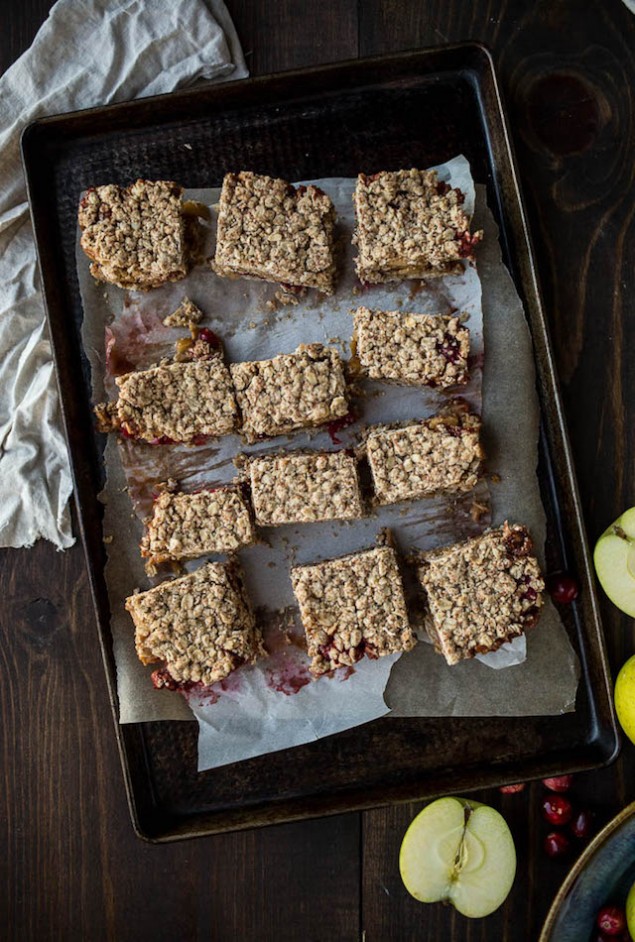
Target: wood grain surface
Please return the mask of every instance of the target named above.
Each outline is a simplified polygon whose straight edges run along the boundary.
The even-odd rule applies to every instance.
[[[134,836],[130,824],[81,546],[62,554],[43,542],[31,549],[0,552],[2,763],[0,938],[11,940],[258,940],[262,942],[334,942],[363,939],[367,942],[477,942],[532,942],[569,865],[546,860],[540,847],[547,829],[538,810],[542,788],[537,783],[515,797],[493,791],[475,796],[500,808],[512,828],[520,859],[515,887],[502,910],[486,920],[471,922],[441,906],[421,906],[407,895],[398,875],[397,854],[403,831],[420,806],[405,806],[164,846],[146,845]],[[493,51],[508,108],[561,382],[589,538],[592,542],[623,508],[633,503],[635,291],[633,170],[635,62],[635,17],[617,0],[323,0],[227,0],[253,74],[472,39],[486,43]],[[574,794],[579,803],[596,810],[598,827],[634,796],[635,751],[629,744],[613,767],[577,777]],[[0,71],[4,71],[30,42],[51,6],[47,0],[4,0],[0,6]],[[602,610],[614,670],[634,651],[633,623],[602,598]]]

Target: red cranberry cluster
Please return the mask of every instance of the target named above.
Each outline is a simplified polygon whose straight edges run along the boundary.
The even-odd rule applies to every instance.
[[[548,823],[561,829],[557,831],[551,831],[544,839],[543,846],[545,853],[552,858],[560,858],[566,856],[571,849],[571,835],[578,840],[585,840],[590,836],[593,824],[593,817],[592,812],[586,809],[576,809],[572,802],[565,794],[571,787],[573,780],[572,774],[542,780],[549,792],[543,799],[541,805],[543,816]]]
[[[584,841],[590,836],[593,825],[593,815],[590,810],[576,808],[566,794],[570,789],[573,781],[573,775],[564,775],[541,780],[548,791],[541,803],[542,815],[549,824],[559,829],[548,833],[543,842],[544,851],[550,857],[556,859],[566,857],[571,849],[571,837]],[[500,793],[511,794],[522,792],[526,787],[524,783],[500,787]]]
[[[625,911],[622,907],[615,905],[606,905],[598,912],[595,925],[596,929],[599,930],[593,938],[593,942],[630,942],[631,936],[628,931]]]

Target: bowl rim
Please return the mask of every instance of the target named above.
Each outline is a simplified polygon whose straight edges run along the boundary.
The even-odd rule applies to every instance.
[[[577,880],[589,862],[606,842],[608,838],[628,820],[635,815],[635,802],[632,802],[619,812],[593,839],[577,860],[567,875],[556,895],[547,914],[538,942],[554,942],[551,934],[563,902]]]

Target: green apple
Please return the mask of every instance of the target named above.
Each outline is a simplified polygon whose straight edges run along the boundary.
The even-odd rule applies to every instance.
[[[510,892],[516,872],[516,854],[512,835],[504,819],[495,809],[467,799],[447,797],[432,802],[412,821],[402,841],[399,861],[401,877],[408,892],[420,902],[448,901],[464,916],[479,918],[490,914],[500,906]]]
[[[635,743],[635,654],[625,662],[620,670],[615,683],[614,694],[615,707],[618,719],[625,733],[631,741]]]
[[[632,885],[627,897],[625,907],[628,931],[631,937],[635,939],[635,884]]]
[[[594,564],[598,579],[607,596],[616,606],[629,615],[635,616],[635,507],[626,511],[607,529],[597,541],[594,552]]]

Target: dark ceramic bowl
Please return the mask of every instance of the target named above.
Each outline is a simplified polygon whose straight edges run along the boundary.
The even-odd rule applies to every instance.
[[[597,912],[607,903],[616,903],[623,906],[630,888],[635,881],[635,802],[623,810],[597,835],[574,865],[560,889],[548,914],[538,942],[592,942]]]

